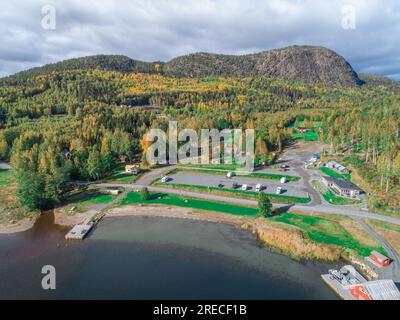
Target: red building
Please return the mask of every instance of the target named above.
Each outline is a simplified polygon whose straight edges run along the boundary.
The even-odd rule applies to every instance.
[[[357,300],[372,300],[372,298],[369,294],[365,287],[361,284],[359,285],[355,285],[351,287],[350,292]]]
[[[370,281],[360,284],[354,285],[350,288],[350,292],[352,296],[358,300],[400,300],[400,292],[393,281],[393,280],[386,279],[384,280],[380,280]]]
[[[371,260],[383,267],[388,265],[391,263],[391,259],[376,251],[372,251],[370,257]]]

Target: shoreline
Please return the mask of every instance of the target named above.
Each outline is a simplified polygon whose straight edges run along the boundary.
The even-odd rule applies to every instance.
[[[229,214],[201,211],[202,210],[196,211],[195,209],[160,205],[128,205],[121,207],[111,208],[105,212],[105,218],[112,217],[155,217],[177,219],[188,219],[196,221],[202,221],[219,223],[240,226],[250,221],[247,217],[236,216]]]
[[[169,206],[163,205],[142,205],[134,204],[111,208],[105,211],[104,218],[111,217],[155,217],[173,219],[189,219],[195,221],[201,221],[227,224],[251,232],[257,239],[261,245],[268,249],[287,256],[295,260],[315,260],[325,262],[336,262],[343,258],[341,254],[341,249],[330,245],[315,243],[309,239],[305,238],[303,233],[296,228],[278,223],[271,222],[259,217],[251,217],[239,216],[217,212],[199,210],[191,208]],[[55,223],[64,226],[70,226],[78,223],[82,223],[89,215],[80,214],[80,220],[77,216],[67,218],[59,211],[55,213]]]
[[[29,218],[26,218],[18,222],[17,224],[13,225],[0,225],[0,235],[5,235],[18,233],[27,231],[33,227],[38,217],[39,216],[35,215]]]
[[[304,236],[303,232],[297,228],[277,222],[272,222],[260,217],[248,217],[216,212],[199,210],[185,207],[178,207],[163,205],[154,205],[133,204],[122,206],[109,208],[105,212],[104,218],[123,217],[153,217],[173,219],[187,219],[195,221],[200,221],[227,224],[251,232],[260,244],[267,249],[284,255],[296,260],[312,260],[332,263],[346,258],[343,254],[342,248],[326,244],[316,243]],[[83,213],[77,213],[73,216],[69,216],[60,208],[54,210],[54,224],[66,227],[72,227],[73,225],[82,223],[98,211],[90,210]],[[32,227],[37,219],[37,215],[27,223],[6,231],[0,232],[4,234],[9,234],[26,231]]]

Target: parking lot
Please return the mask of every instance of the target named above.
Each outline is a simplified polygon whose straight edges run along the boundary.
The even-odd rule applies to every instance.
[[[278,187],[282,188],[281,194],[283,195],[299,197],[308,197],[308,193],[305,189],[301,182],[293,182],[282,184],[278,181],[264,179],[240,177],[236,176],[232,178],[227,178],[226,176],[210,174],[187,172],[179,172],[169,176],[173,179],[165,183],[168,184],[181,184],[203,186],[226,188],[232,189],[235,182],[240,189],[244,183],[248,185],[248,191],[255,191],[255,186],[260,183],[263,187],[263,192],[275,194]]]

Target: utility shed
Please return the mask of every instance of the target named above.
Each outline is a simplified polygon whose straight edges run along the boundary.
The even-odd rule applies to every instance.
[[[379,280],[367,282],[363,284],[365,288],[368,292],[372,299],[373,300],[400,300],[400,292],[393,281],[393,280],[386,279],[384,280]]]
[[[391,259],[376,251],[372,251],[370,257],[370,259],[377,263],[381,266],[386,266],[390,264],[391,263]]]

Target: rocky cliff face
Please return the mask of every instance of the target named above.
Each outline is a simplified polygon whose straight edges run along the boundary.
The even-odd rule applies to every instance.
[[[220,55],[205,53],[200,53],[179,57],[165,64],[164,71],[166,75],[179,77],[224,76],[251,76],[272,77],[296,82],[313,83],[319,83],[329,86],[356,86],[362,84],[358,76],[347,61],[344,58],[333,51],[322,47],[297,46],[241,56]]]

